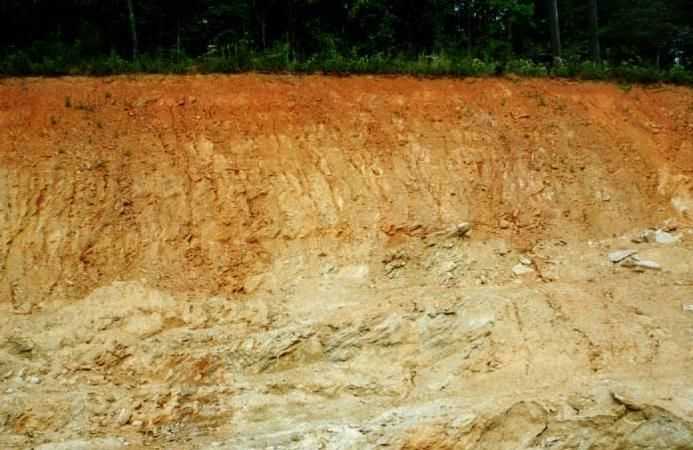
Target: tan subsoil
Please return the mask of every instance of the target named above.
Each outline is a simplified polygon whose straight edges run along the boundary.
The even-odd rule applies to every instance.
[[[422,449],[693,449],[693,312],[686,309],[693,301],[693,90],[668,86],[649,88],[555,80],[352,78],[241,75],[231,76],[85,78],[0,80],[0,448],[83,449],[131,448]],[[641,271],[608,262],[608,252],[625,248],[637,249],[641,258],[657,261],[664,270]],[[630,242],[648,227],[667,228],[679,239],[671,244]],[[511,270],[524,256],[531,273],[516,276]],[[473,225],[463,238],[450,231],[464,221]]]

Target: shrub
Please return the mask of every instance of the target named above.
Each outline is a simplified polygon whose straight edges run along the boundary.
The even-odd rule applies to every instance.
[[[464,58],[455,64],[455,70],[453,74],[463,76],[480,76],[491,75],[496,72],[497,64],[489,62],[486,62],[476,58]]]
[[[610,70],[608,65],[604,64],[600,64],[590,61],[584,61],[576,64],[575,69],[575,76],[576,76],[582,79],[591,80],[604,80],[609,78],[610,74]]]
[[[98,58],[81,66],[80,70],[82,73],[86,73],[94,75],[111,75],[130,72],[133,70],[130,63],[118,55],[113,51],[109,56]]]
[[[515,59],[507,62],[505,66],[505,71],[512,74],[531,77],[543,77],[548,75],[548,69],[543,65],[535,63],[533,61],[525,59]]]
[[[674,65],[669,71],[667,75],[667,81],[678,84],[693,84],[693,72],[686,70],[683,66],[679,65]]]
[[[266,52],[260,53],[255,56],[250,58],[250,67],[246,68],[239,64],[238,66],[243,70],[254,70],[272,72],[277,72],[290,71],[292,68],[292,63],[290,57],[290,49],[287,43],[282,42],[277,44],[272,48]]]
[[[473,58],[455,49],[417,56],[390,53],[360,54],[357,48],[345,54],[340,52],[335,41],[328,40],[321,44],[322,51],[298,59],[286,42],[281,42],[266,51],[255,51],[251,42],[242,39],[234,42],[210,45],[207,53],[196,58],[168,51],[142,55],[133,61],[125,59],[115,52],[95,56],[85,55],[79,42],[70,45],[56,41],[37,41],[31,47],[23,49],[0,48],[0,75],[18,76],[37,75],[110,75],[126,73],[232,73],[248,71],[350,74],[403,74],[433,76],[491,76],[501,67],[505,72],[526,77],[554,76],[592,80],[612,80],[624,83],[643,83],[666,82],[693,85],[693,72],[678,64],[665,71],[632,63],[623,63],[617,66],[601,65],[571,57],[559,66],[548,69],[545,65],[529,59],[511,59],[505,62]]]
[[[639,66],[626,63],[614,67],[611,72],[611,78],[632,83],[639,83],[648,84],[667,80],[662,72],[657,69],[652,67]]]

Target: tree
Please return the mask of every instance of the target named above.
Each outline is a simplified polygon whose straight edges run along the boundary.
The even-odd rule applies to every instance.
[[[305,61],[311,67],[320,67],[322,61],[336,61],[360,58],[359,68],[375,60],[402,59],[429,61],[421,56],[444,55],[437,63],[448,64],[466,56],[501,65],[515,58],[546,64],[553,54],[554,62],[567,55],[578,60],[606,61],[617,66],[623,63],[657,67],[667,71],[675,65],[693,69],[693,0],[483,0],[189,0],[173,3],[163,0],[0,0],[0,16],[12,18],[0,30],[0,69],[15,66],[14,73],[68,73],[72,68],[101,66],[89,63],[113,55],[137,58],[145,54],[164,60],[175,59],[182,64],[184,57],[230,59],[247,62],[277,60],[286,52],[301,66]],[[225,67],[243,68],[250,64],[227,61]]]
[[[676,23],[677,17],[685,13],[685,8],[677,9],[678,4],[669,0],[619,0],[614,2],[615,6],[606,29],[611,44],[619,54],[618,58],[622,60],[631,60],[637,62],[651,64],[659,68],[665,64],[671,64],[672,58],[673,41],[679,28]]]
[[[130,26],[130,30],[132,43],[132,54],[133,60],[137,58],[138,54],[138,43],[136,21],[134,9],[133,0],[127,0],[128,13]]]
[[[549,0],[549,21],[551,37],[552,54],[554,59],[554,64],[559,64],[561,59],[561,45],[560,30],[558,10],[557,0]]]
[[[599,34],[599,23],[598,4],[598,0],[590,0],[589,16],[591,43],[591,51],[592,59],[595,63],[600,64],[602,63],[601,56],[601,50]]]
[[[592,60],[598,64],[602,64],[602,53],[601,46],[599,42],[599,6],[596,0],[590,0],[590,37],[592,53]]]

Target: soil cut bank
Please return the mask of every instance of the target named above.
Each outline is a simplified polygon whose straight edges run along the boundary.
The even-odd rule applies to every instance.
[[[400,77],[220,76],[0,80],[0,448],[139,448],[251,448],[602,449],[693,449],[693,436],[693,282],[693,90],[677,87],[623,89],[609,84],[510,79],[428,80]],[[608,252],[630,248],[662,270],[608,261]],[[653,227],[665,232],[668,240],[638,239],[642,230]],[[454,232],[460,223],[471,223],[471,233]]]

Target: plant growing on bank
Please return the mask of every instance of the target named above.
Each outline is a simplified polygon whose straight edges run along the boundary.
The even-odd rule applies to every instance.
[[[535,63],[530,60],[524,59],[515,59],[507,62],[505,66],[505,72],[511,74],[530,77],[543,77],[549,75],[549,70],[547,66]]]
[[[586,80],[610,80],[625,83],[654,83],[663,82],[693,86],[693,73],[680,65],[675,65],[667,70],[630,63],[611,65],[607,63],[600,64],[573,58],[553,67],[527,58],[516,58],[505,61],[484,60],[455,52],[439,52],[419,55],[414,57],[403,54],[389,54],[381,52],[373,55],[342,54],[334,48],[302,58],[292,56],[287,43],[279,43],[264,51],[255,51],[246,43],[241,42],[236,45],[226,45],[204,55],[194,58],[181,53],[161,52],[154,54],[140,54],[135,60],[128,60],[113,52],[104,56],[80,57],[80,48],[55,44],[48,49],[57,54],[52,57],[41,56],[47,49],[40,45],[28,50],[17,50],[0,58],[0,74],[7,76],[41,75],[46,76],[81,75],[97,76],[140,73],[147,74],[228,73],[256,72],[271,73],[297,73],[301,74],[320,73],[341,75],[362,74],[397,74],[401,75],[471,77],[510,74],[526,77],[561,77]]]

